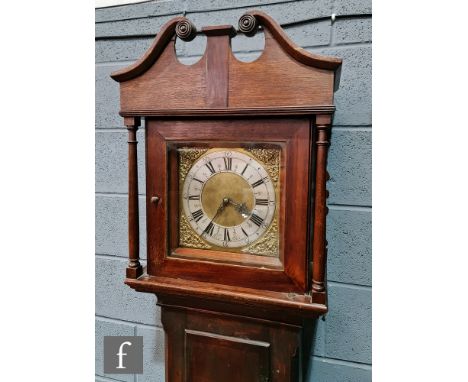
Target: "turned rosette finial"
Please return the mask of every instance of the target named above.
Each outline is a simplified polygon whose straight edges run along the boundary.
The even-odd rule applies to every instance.
[[[180,39],[185,41],[189,41],[193,40],[196,36],[197,32],[195,25],[189,20],[185,19],[178,22],[175,30],[176,34]]]
[[[257,32],[258,26],[258,22],[255,16],[254,16],[250,14],[244,14],[244,15],[240,17],[238,25],[238,30],[248,36],[252,36]]]

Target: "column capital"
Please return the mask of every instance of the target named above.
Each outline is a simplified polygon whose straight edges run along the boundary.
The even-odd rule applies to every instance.
[[[315,123],[317,127],[319,126],[322,128],[329,128],[331,127],[332,119],[332,115],[330,114],[317,114],[316,117]]]
[[[124,124],[127,128],[129,130],[137,130],[138,128],[141,124],[141,118],[139,117],[124,117]]]

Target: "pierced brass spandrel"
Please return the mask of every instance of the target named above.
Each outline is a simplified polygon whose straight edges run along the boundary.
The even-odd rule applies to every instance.
[[[179,181],[182,185],[185,179],[185,178],[193,164],[193,163],[209,149],[205,148],[183,147],[178,149],[179,157]]]
[[[245,149],[264,164],[272,180],[277,184],[279,180],[280,164],[280,150],[271,148],[249,148]]]
[[[184,214],[181,214],[179,224],[179,244],[181,247],[196,248],[207,249],[212,248],[196,234],[190,226]]]
[[[260,239],[256,241],[251,245],[243,248],[241,252],[246,252],[258,255],[273,257],[279,257],[279,239],[277,219],[276,216],[265,234]]]

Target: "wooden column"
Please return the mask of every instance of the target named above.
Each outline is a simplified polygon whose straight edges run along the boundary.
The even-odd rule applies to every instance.
[[[128,182],[129,186],[128,193],[128,226],[129,248],[129,260],[126,272],[126,277],[134,279],[138,278],[142,273],[142,267],[139,260],[139,214],[138,191],[137,143],[136,133],[140,124],[140,117],[125,117],[124,122],[128,130]]]
[[[327,194],[326,185],[328,174],[326,169],[331,125],[331,115],[317,115],[316,119],[317,139],[316,144],[317,148],[316,153],[316,181],[315,196],[313,251],[312,287],[313,301],[319,303],[326,303],[326,290],[325,283],[327,246],[326,237],[326,216],[328,213],[328,209],[326,205]]]

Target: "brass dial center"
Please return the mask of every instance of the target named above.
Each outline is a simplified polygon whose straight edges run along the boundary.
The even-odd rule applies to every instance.
[[[227,227],[235,226],[240,224],[246,219],[235,207],[234,203],[239,204],[244,204],[249,211],[253,209],[255,200],[253,190],[250,184],[241,176],[237,174],[229,172],[221,172],[211,177],[205,184],[202,191],[201,198],[202,207],[209,219],[213,219],[217,213],[221,204],[225,205],[223,209],[215,218],[215,223]]]

